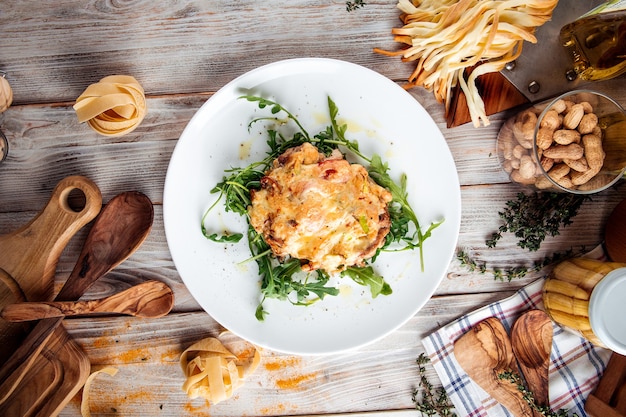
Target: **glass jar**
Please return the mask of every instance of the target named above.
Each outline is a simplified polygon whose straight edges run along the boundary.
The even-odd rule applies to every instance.
[[[626,356],[626,326],[623,321],[626,310],[626,263],[606,262],[584,258],[573,258],[557,264],[545,281],[542,295],[545,309],[553,321],[577,333],[595,345],[609,349]]]
[[[576,90],[564,94],[550,101],[541,103],[520,112],[507,120],[501,128],[497,138],[497,153],[502,168],[508,173],[512,181],[539,191],[548,191],[569,192],[577,194],[591,194],[604,190],[617,182],[626,171],[626,112],[622,106],[604,94],[587,90]]]

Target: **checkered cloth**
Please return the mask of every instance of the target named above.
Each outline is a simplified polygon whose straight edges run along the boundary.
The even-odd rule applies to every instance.
[[[544,309],[541,295],[544,277],[520,289],[514,296],[486,306],[461,317],[422,340],[426,352],[459,416],[487,416],[492,417],[511,416],[510,412],[498,403],[469,378],[457,362],[453,354],[453,345],[456,340],[479,322],[492,316],[500,319],[509,333],[514,322],[520,314],[527,310],[535,308]],[[612,352],[595,346],[572,332],[554,324],[553,329],[553,341],[549,374],[549,393],[550,405],[553,410],[566,409],[570,415],[574,413],[582,417],[587,415],[584,410],[584,404],[588,395],[594,390],[601,377]]]

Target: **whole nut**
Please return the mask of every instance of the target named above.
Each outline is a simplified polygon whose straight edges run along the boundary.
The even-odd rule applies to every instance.
[[[535,173],[535,164],[532,159],[529,155],[525,155],[521,157],[520,162],[519,172],[521,177],[527,179],[533,178]]]
[[[580,134],[588,134],[593,132],[595,127],[598,126],[598,118],[596,114],[592,113],[586,113],[582,118],[579,124],[577,129]]]
[[[549,172],[548,170],[548,175],[554,180],[556,181],[561,178],[569,174],[570,170],[570,167],[563,163],[555,164]]]
[[[574,104],[564,117],[563,120],[563,126],[568,129],[576,129],[585,113],[584,108],[582,104]]]
[[[581,134],[576,130],[564,129],[559,129],[554,132],[553,136],[553,140],[558,144],[564,145],[568,145],[572,143],[579,143],[581,138]]]
[[[564,159],[563,162],[568,165],[571,169],[580,172],[584,172],[588,170],[589,166],[585,157],[584,156],[578,159]]]
[[[549,148],[544,150],[543,155],[550,158],[559,159],[578,159],[582,157],[584,153],[583,147],[575,143],[572,143],[568,145],[554,145]]]
[[[538,148],[544,150],[549,148],[552,143],[554,130],[550,129],[546,127],[541,127],[537,133],[536,144]]]
[[[561,126],[562,121],[557,110],[551,109],[546,112],[541,121],[540,127],[545,127],[553,131],[557,129]]]

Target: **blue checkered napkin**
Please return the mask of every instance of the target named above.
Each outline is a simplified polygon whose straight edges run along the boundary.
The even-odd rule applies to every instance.
[[[461,317],[430,335],[422,340],[426,352],[459,416],[487,416],[492,417],[511,416],[511,413],[498,403],[469,378],[457,362],[453,353],[453,345],[456,340],[479,322],[489,317],[495,317],[501,320],[505,328],[509,331],[517,317],[526,310],[537,308],[544,309],[541,295],[544,277],[517,291],[513,296],[486,306]],[[610,357],[611,351],[597,347],[572,332],[553,324],[554,331],[549,374],[549,391],[550,405],[553,410],[565,409],[571,414],[575,413],[582,417],[587,415],[584,410],[584,404],[587,397],[596,387]]]

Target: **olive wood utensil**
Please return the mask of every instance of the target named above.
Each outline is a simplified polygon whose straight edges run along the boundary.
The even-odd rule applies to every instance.
[[[75,301],[99,278],[129,257],[143,242],[151,229],[153,220],[153,206],[149,198],[140,192],[127,192],[115,196],[101,211],[95,221],[85,241],[76,265],[55,300],[60,301]],[[57,327],[61,324],[63,317],[40,320],[26,339],[8,360],[0,370],[0,404],[4,402],[17,386]]]
[[[594,392],[589,395],[585,404],[585,410],[591,417],[622,417],[626,416],[626,356],[614,352],[611,357],[601,378]]]
[[[150,280],[132,287],[108,297],[94,300],[77,301],[27,302],[17,303],[6,306],[1,313],[2,318],[11,322],[17,322],[37,320],[47,318],[82,315],[99,314],[122,314],[145,318],[156,318],[164,316],[171,310],[173,303],[173,293],[170,287],[161,281]]]
[[[68,176],[59,181],[51,193],[48,202],[30,221],[11,232],[0,236],[0,270],[0,307],[19,301],[39,301],[52,299],[54,290],[54,277],[59,259],[63,250],[76,233],[95,218],[101,210],[102,200],[100,191],[94,182],[84,176]],[[28,325],[17,325],[0,320],[0,368],[15,351],[31,329]]]
[[[457,361],[471,379],[516,417],[533,417],[533,411],[523,397],[516,384],[508,380],[500,379],[499,375],[507,371],[519,372],[509,337],[502,323],[496,318],[490,317],[477,324],[470,330],[454,342],[454,355]]]
[[[522,314],[515,322],[511,330],[511,342],[513,351],[526,382],[529,390],[533,393],[536,404],[540,406],[549,406],[549,375],[550,355],[552,348],[553,329],[550,317],[543,310],[533,309]],[[537,412],[537,416],[542,415]]]

